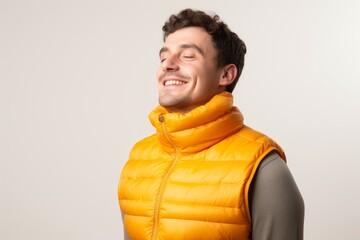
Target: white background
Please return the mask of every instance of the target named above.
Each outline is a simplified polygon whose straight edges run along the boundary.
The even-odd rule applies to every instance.
[[[235,101],[245,116],[246,124],[270,136],[283,146],[288,156],[288,164],[301,191],[306,205],[305,240],[360,239],[358,224],[360,216],[359,158],[360,140],[360,2],[356,0],[336,0],[210,1],[120,1],[96,1],[82,0],[50,1],[0,0],[0,239],[62,240],[67,239],[121,239],[123,232],[117,197],[117,186],[121,169],[133,144],[154,131],[146,116],[157,104],[155,73],[159,64],[158,52],[162,42],[161,27],[169,15],[187,7],[216,12],[246,42],[248,50],[243,74],[234,93]]]

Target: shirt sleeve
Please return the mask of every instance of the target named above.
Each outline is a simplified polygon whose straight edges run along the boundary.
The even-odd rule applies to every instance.
[[[124,240],[130,240],[129,236],[127,234],[125,227],[123,228],[124,234]],[[121,212],[122,221],[124,221],[124,215],[122,211]]]
[[[249,197],[250,207],[252,219],[252,239],[255,240],[303,240],[304,210],[304,202],[300,192],[290,171],[283,159],[276,153],[271,153],[264,158],[258,169],[254,179],[251,185]]]

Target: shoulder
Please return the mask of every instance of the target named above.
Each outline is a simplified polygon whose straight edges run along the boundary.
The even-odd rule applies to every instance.
[[[230,144],[244,144],[265,145],[271,145],[275,143],[271,138],[264,134],[245,125],[241,128],[241,129],[226,139]]]
[[[156,156],[160,154],[162,152],[161,147],[161,146],[155,133],[142,139],[135,143],[130,152],[129,160],[135,160],[144,159],[144,160],[152,156]]]
[[[277,151],[285,160],[285,155],[282,149],[276,142],[266,135],[247,126],[243,126],[242,128],[214,146],[216,149],[220,149],[222,153],[226,155],[229,154],[229,158],[236,156],[242,156],[246,159],[254,158],[258,160],[262,156],[274,150]]]

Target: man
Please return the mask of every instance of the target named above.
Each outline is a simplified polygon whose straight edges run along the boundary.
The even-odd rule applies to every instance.
[[[159,53],[161,63],[157,75],[160,105],[150,113],[149,119],[156,129],[156,133],[136,143],[122,172],[119,187],[119,199],[125,230],[125,239],[191,239],[196,240],[227,239],[267,239],[282,240],[303,239],[304,204],[301,195],[285,162],[285,155],[279,145],[266,136],[244,125],[242,114],[233,104],[232,92],[242,71],[246,49],[244,42],[221,21],[218,16],[210,16],[201,11],[186,9],[175,15],[171,16],[163,27],[164,44]]]

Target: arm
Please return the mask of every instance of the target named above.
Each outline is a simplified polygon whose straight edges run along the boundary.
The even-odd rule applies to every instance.
[[[271,153],[262,160],[251,186],[249,198],[251,204],[252,226],[252,240],[265,240],[269,239],[284,240],[303,240],[304,210],[304,202],[295,182],[286,164],[277,153]]]
[[[123,228],[124,232],[124,240],[130,240],[129,236],[127,234],[125,227]],[[121,213],[122,221],[124,221],[124,215],[122,211]]]

